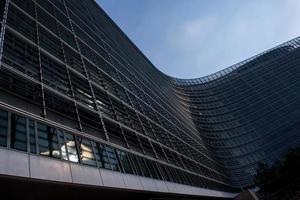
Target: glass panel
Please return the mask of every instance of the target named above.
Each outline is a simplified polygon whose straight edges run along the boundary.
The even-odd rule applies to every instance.
[[[79,161],[78,159],[78,155],[77,151],[76,144],[74,136],[68,133],[65,133],[65,142],[66,140],[67,149],[69,156],[69,160],[73,162],[77,162]]]
[[[150,172],[153,178],[158,179],[159,178],[157,174],[156,170],[153,165],[153,162],[149,160],[145,159],[145,161]]]
[[[71,48],[65,45],[63,45],[63,47],[65,55],[66,64],[68,65],[80,73],[84,75],[85,73],[81,59],[80,54],[76,53],[78,52],[71,49]]]
[[[37,153],[36,148],[36,138],[35,129],[35,125],[33,120],[29,120],[29,129],[30,145],[30,152],[33,153]]]
[[[34,21],[28,17],[15,7],[12,5],[10,5],[10,6],[7,19],[7,24],[23,35],[29,39],[34,42],[36,42],[37,38],[36,25],[35,21]]]
[[[166,170],[165,166],[161,164],[159,164],[160,169],[165,180],[168,181],[172,181],[172,177],[170,177],[168,172]]]
[[[154,162],[153,161],[153,165],[157,173],[159,179],[162,180],[163,180],[163,175],[160,173],[162,173],[158,165],[158,163]]]
[[[37,7],[37,20],[51,31],[56,35],[58,35],[57,24],[55,19],[50,15],[43,10],[39,7]]]
[[[11,148],[23,151],[27,151],[27,143],[26,124],[26,118],[13,114],[11,116]]]
[[[30,15],[33,17],[35,17],[35,8],[34,3],[33,1],[17,0],[13,0],[13,4],[14,3],[19,7],[23,9],[25,11]],[[0,2],[4,2],[6,1],[2,1]]]
[[[19,71],[37,80],[40,80],[39,67],[38,52],[38,48],[32,45],[28,42],[19,38],[16,34],[8,30],[6,30],[4,43],[3,48],[4,48],[2,61],[7,64]]]
[[[142,170],[145,177],[151,177],[150,173],[147,167],[143,158],[139,157],[137,157],[138,162],[141,168],[141,170]]]
[[[133,174],[134,172],[131,165],[129,158],[126,152],[118,150],[117,151],[118,156],[123,168],[125,173]]]
[[[81,77],[72,72],[70,72],[70,75],[74,93],[75,99],[80,102],[85,104],[89,107],[91,108],[95,108],[94,101],[90,87],[87,79]]]
[[[61,153],[61,158],[64,160],[68,160],[67,148],[66,145],[64,135],[62,130],[57,130],[59,145]]]
[[[6,147],[7,145],[7,135],[8,119],[8,113],[5,111],[0,110],[0,146],[2,146]]]
[[[57,132],[55,128],[50,127],[43,124],[38,123],[38,133],[39,151],[40,155],[50,156],[51,157],[60,158],[60,152],[58,142]]]
[[[131,155],[132,160],[134,167],[135,165],[136,172],[137,172],[139,176],[143,176],[143,170],[142,172],[141,168],[139,164],[139,161],[137,160],[137,156],[136,156],[132,154]]]
[[[91,141],[83,138],[81,137],[77,137],[77,142],[78,142],[80,158],[82,163],[85,164],[89,165],[96,166],[96,162],[91,143]]]
[[[105,145],[99,144],[97,144],[97,147],[99,148],[97,148],[99,152],[99,157],[100,159],[98,160],[100,164],[100,167],[107,169],[110,169],[111,171],[111,168],[108,157],[106,150],[104,146]]]
[[[91,141],[92,146],[93,148],[96,161],[97,161],[98,167],[103,168],[105,167],[102,165],[100,154],[99,148],[100,150],[100,145],[93,141]]]
[[[41,62],[43,74],[43,82],[47,85],[69,96],[71,96],[71,92],[69,82],[66,66],[62,65],[55,61],[44,53],[41,53]]]
[[[39,32],[38,37],[39,35],[39,41],[40,47],[47,51],[54,56],[62,61],[64,61],[64,56],[63,51],[60,40],[52,35],[52,34],[42,27],[40,26],[38,26],[38,30]]]
[[[107,154],[108,157],[113,171],[120,171],[118,163],[115,152],[114,152],[113,148],[110,147],[105,145],[106,150]]]
[[[173,179],[172,173],[171,175],[169,168],[170,170],[170,167],[163,165],[162,164],[161,170],[162,168],[164,172],[164,176],[167,180],[168,181],[175,182],[174,177]]]

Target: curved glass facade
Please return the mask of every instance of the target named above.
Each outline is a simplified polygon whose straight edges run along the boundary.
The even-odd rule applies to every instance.
[[[298,130],[300,125],[298,117],[300,113],[299,105],[300,101],[299,90],[300,92],[299,73],[299,67],[300,63],[299,58],[300,53],[299,49],[300,39],[297,38],[252,58],[212,75],[203,78],[188,80],[183,80],[173,79],[172,82],[181,103],[190,115],[207,147],[213,152],[215,157],[224,165],[233,184],[237,187],[243,187],[253,184],[253,178],[256,173],[257,162],[262,161],[270,164],[279,159],[286,153],[288,149],[299,145],[299,135]]]
[[[0,140],[3,147],[105,169],[210,189],[233,192],[252,185],[257,161],[265,161],[271,163],[282,156],[289,148],[300,144],[299,126],[300,106],[300,65],[299,37],[238,64],[206,77],[188,80],[173,78],[159,72],[93,0],[80,1],[76,0],[7,0],[5,5],[1,5],[2,13],[0,88]]]

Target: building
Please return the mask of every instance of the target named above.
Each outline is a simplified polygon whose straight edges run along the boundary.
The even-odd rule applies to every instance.
[[[1,0],[0,7],[1,32],[0,41],[0,180],[3,191],[15,197],[41,198],[47,193],[49,198],[58,196],[90,197],[103,196],[119,198],[191,198],[200,196],[204,199],[223,198],[232,198],[244,188],[253,186],[253,179],[257,162],[262,161],[270,163],[283,156],[289,148],[300,145],[300,91],[300,37],[292,40],[254,57],[206,77],[188,80],[172,78],[160,72],[137,48],[93,0]],[[20,188],[20,192],[14,192],[16,187]]]

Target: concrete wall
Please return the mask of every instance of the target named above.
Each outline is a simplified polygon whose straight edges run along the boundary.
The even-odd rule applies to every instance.
[[[79,184],[98,186],[105,187],[137,190],[179,194],[203,196],[234,198],[237,194],[223,192],[206,189],[190,186],[169,182],[154,179],[116,172],[108,170],[96,168],[51,158],[34,155],[17,151],[0,148],[0,174],[4,175],[8,175],[26,178],[31,178],[52,181]]]

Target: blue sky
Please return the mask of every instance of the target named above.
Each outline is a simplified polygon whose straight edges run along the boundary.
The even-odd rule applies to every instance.
[[[159,70],[167,74],[175,77],[184,78],[192,78],[204,76],[218,71],[291,39],[300,36],[300,0],[96,0],[99,4]]]

